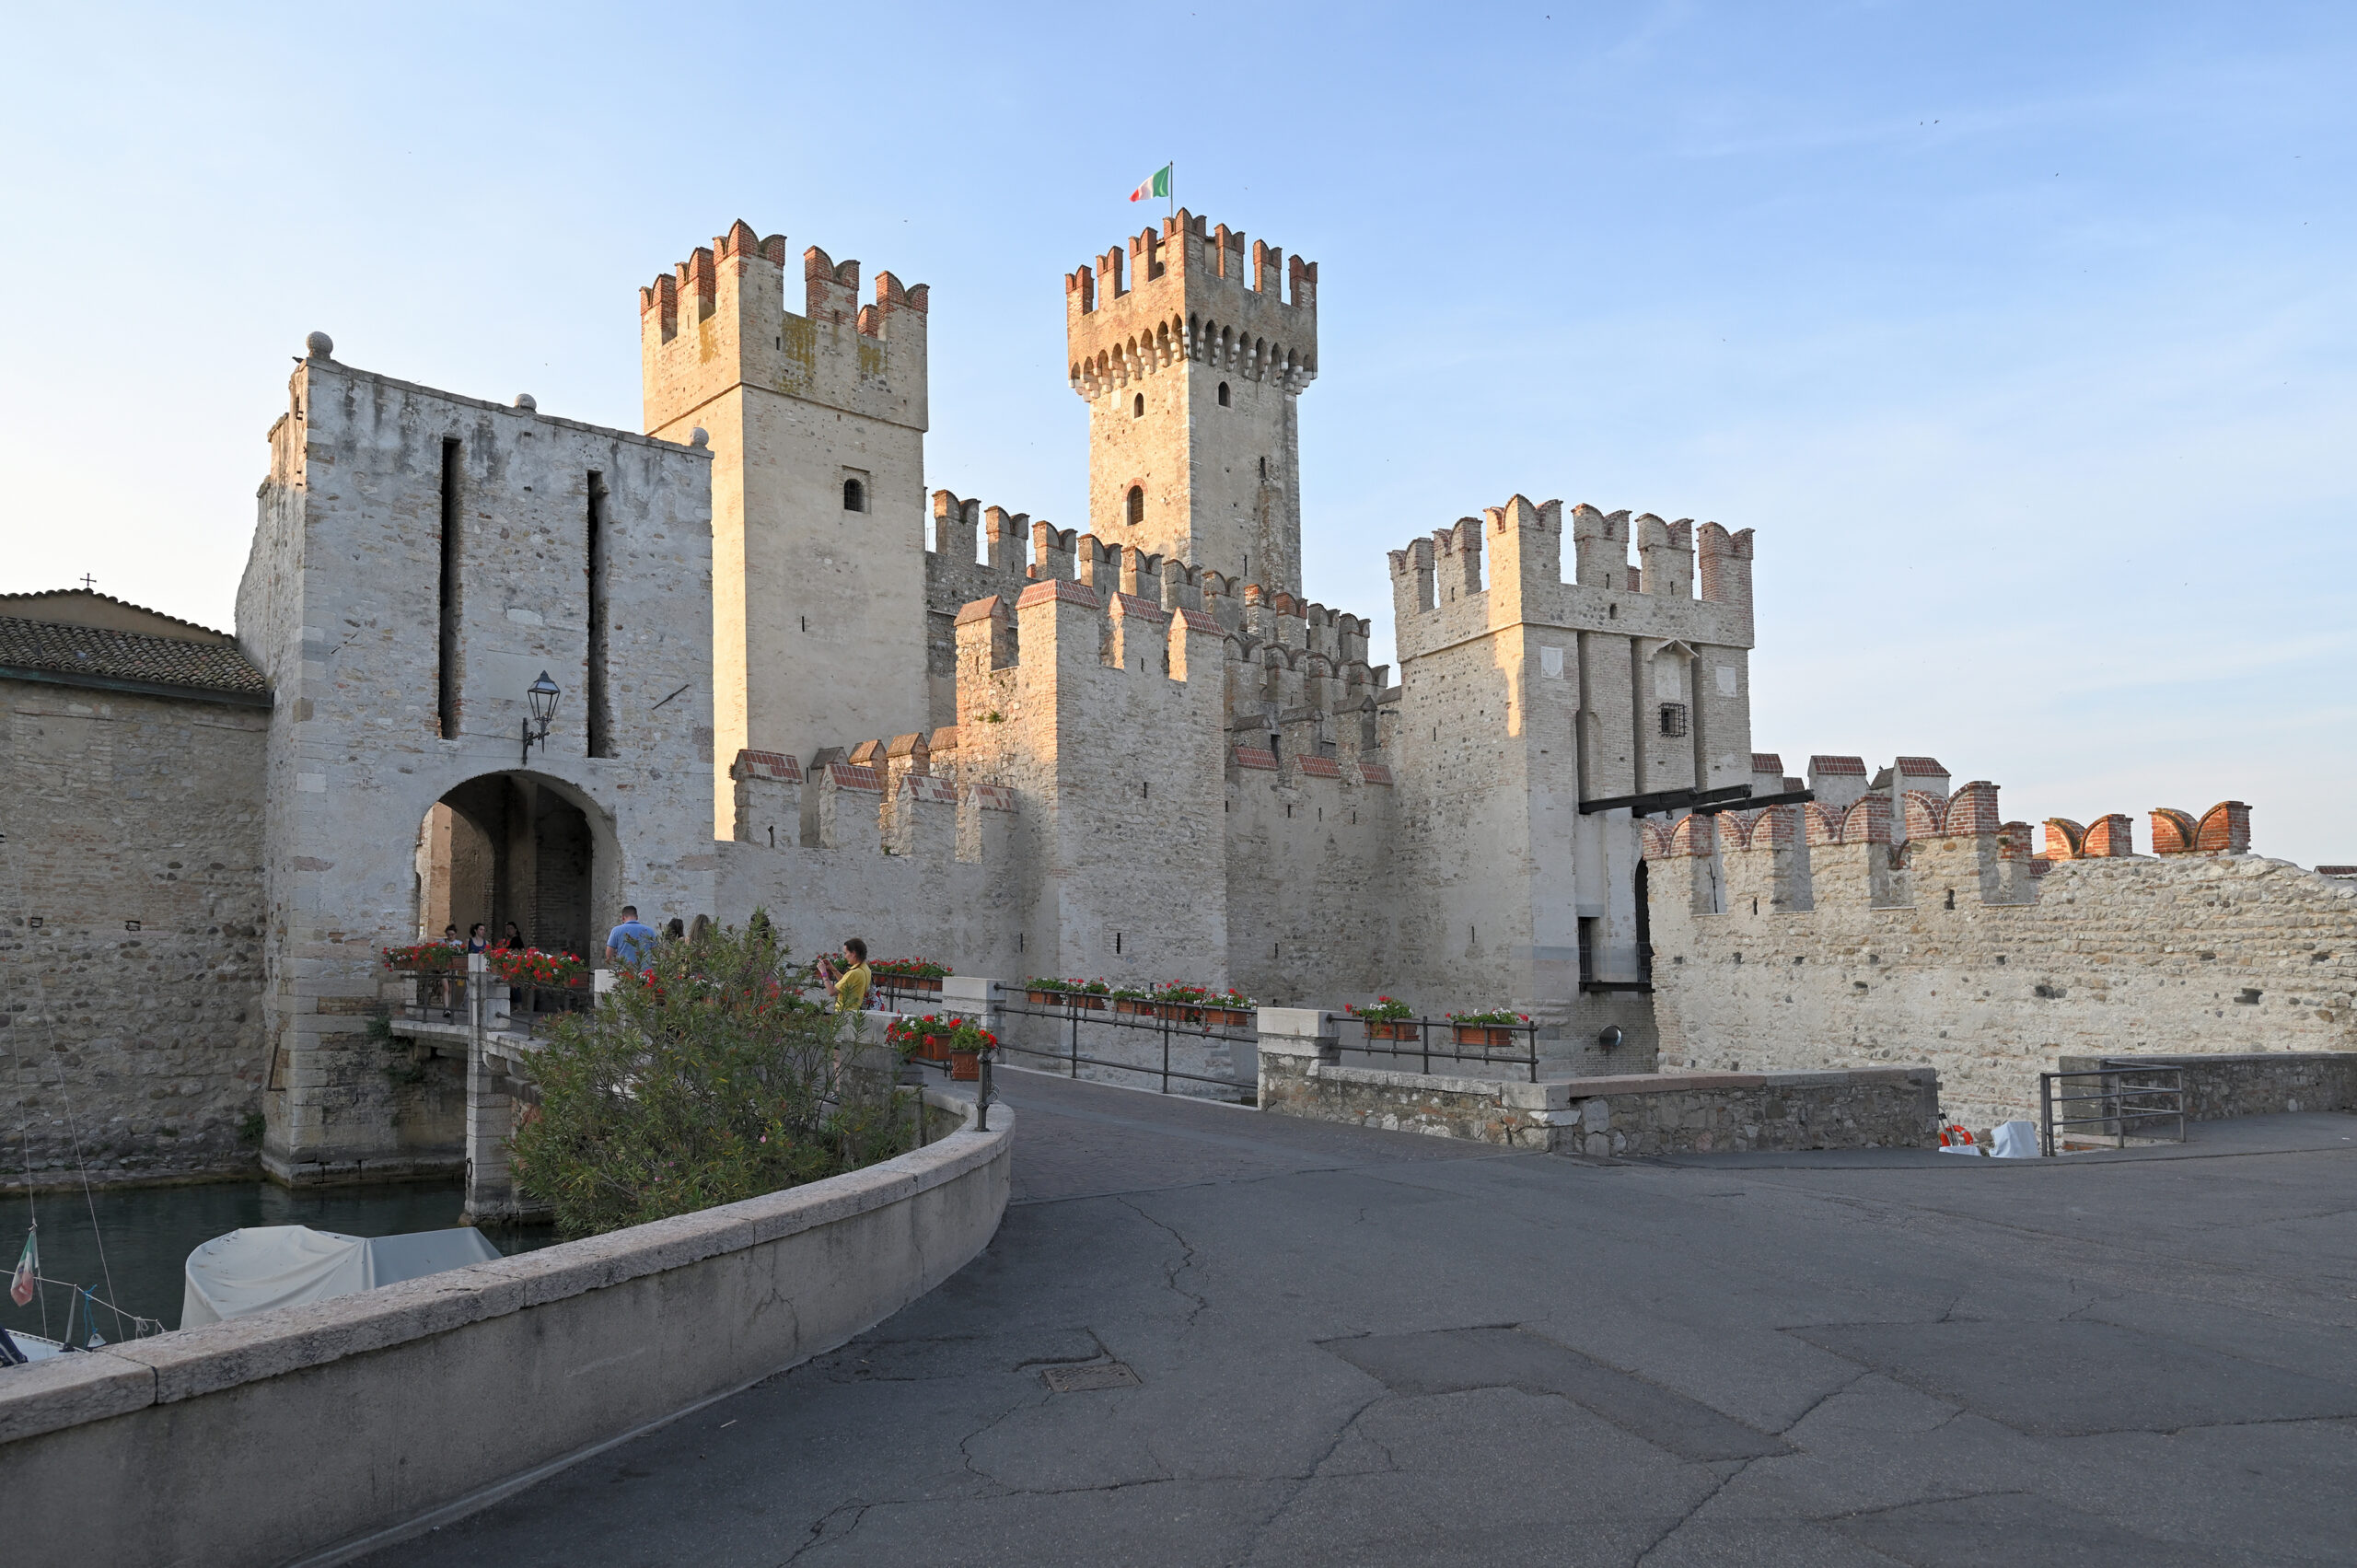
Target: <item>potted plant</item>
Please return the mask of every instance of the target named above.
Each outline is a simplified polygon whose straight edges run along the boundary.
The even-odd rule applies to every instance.
[[[1153,995],[1157,1016],[1171,1021],[1201,1024],[1204,1019],[1203,1005],[1211,999],[1211,993],[1202,986],[1172,982],[1155,989]]]
[[[950,1076],[955,1081],[978,1081],[980,1076],[980,1064],[984,1053],[995,1049],[997,1042],[995,1036],[970,1020],[963,1020],[947,1043],[951,1066]]]
[[[1364,1022],[1368,1039],[1415,1042],[1421,1039],[1422,1023],[1414,1020],[1413,1009],[1406,1003],[1380,995],[1375,1004],[1364,1007],[1347,1003],[1345,1012]]]
[[[1202,1010],[1204,1021],[1208,1024],[1229,1027],[1242,1027],[1249,1023],[1257,1003],[1238,989],[1231,987],[1225,994],[1212,998]]]
[[[905,1061],[911,1059],[948,1063],[952,1080],[971,1081],[978,1079],[981,1055],[997,1047],[997,1038],[971,1019],[957,1016],[929,1015],[900,1017],[890,1026],[886,1039]]]
[[[1111,990],[1110,996],[1114,1011],[1119,1015],[1141,1016],[1152,1016],[1155,1015],[1153,992],[1147,989],[1132,987],[1120,987]]]
[[[388,969],[398,972],[435,975],[464,968],[464,952],[459,946],[442,940],[401,946],[388,947],[382,949],[383,962]]]
[[[957,1017],[934,1015],[899,1016],[888,1028],[887,1040],[905,1059],[942,1062],[949,1059],[949,1042],[966,1021]]]
[[[1027,1002],[1036,1005],[1050,1005],[1061,1004],[1067,999],[1069,981],[1046,977],[1031,977],[1025,981]]]
[[[589,969],[576,955],[528,947],[493,949],[487,956],[491,968],[512,984],[545,987],[575,987],[586,982]]]
[[[926,958],[913,958],[871,960],[869,968],[880,984],[892,989],[913,992],[938,993],[942,988],[942,979],[953,972],[947,966]]]
[[[1454,1028],[1457,1044],[1489,1047],[1511,1047],[1521,1028],[1530,1024],[1530,1018],[1506,1008],[1493,1008],[1481,1011],[1448,1014],[1448,1020]]]
[[[1069,999],[1079,1007],[1094,1010],[1105,1010],[1112,990],[1106,981],[1099,979],[1084,982],[1074,981],[1069,982]]]

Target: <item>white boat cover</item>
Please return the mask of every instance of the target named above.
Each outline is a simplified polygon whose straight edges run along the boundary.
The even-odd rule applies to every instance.
[[[473,1226],[370,1238],[322,1232],[299,1225],[244,1227],[200,1245],[187,1259],[181,1329],[191,1328],[284,1306],[310,1303],[500,1258],[502,1254]]]

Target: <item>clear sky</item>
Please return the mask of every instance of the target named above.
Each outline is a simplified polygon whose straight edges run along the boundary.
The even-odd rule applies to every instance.
[[[639,426],[636,288],[737,219],[933,286],[930,485],[1084,527],[1085,407],[1064,386],[1062,275],[1141,225],[1127,191],[1169,158],[1190,207],[1320,263],[1320,377],[1301,402],[1309,593],[1389,628],[1386,550],[1517,492],[1758,529],[1755,743],[1798,771],[1809,753],[1924,754],[2002,784],[2008,817],[2135,815],[2248,799],[2258,849],[2304,862],[2356,861],[2356,331],[2357,9],[2343,4],[1257,6],[1168,6],[730,7],[19,7],[13,15],[0,257],[14,323],[0,338],[1,592],[74,583],[226,626],[291,355],[319,328],[355,366],[598,423]]]

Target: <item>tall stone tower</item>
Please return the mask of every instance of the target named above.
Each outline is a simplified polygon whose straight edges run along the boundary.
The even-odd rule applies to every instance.
[[[640,292],[645,431],[684,444],[698,426],[708,432],[713,459],[712,513],[715,836],[733,833],[733,790],[726,770],[743,747],[809,758],[819,748],[927,726],[923,444],[927,424],[927,287],[906,288],[888,272],[877,275],[874,305],[858,306],[859,262],[836,262],[816,246],[804,251],[806,314],[789,314],[784,306],[785,237],[758,238],[743,221]]]
[[[1073,388],[1090,406],[1090,523],[1100,542],[1132,546],[1292,595],[1302,592],[1296,398],[1316,374],[1316,265],[1255,241],[1247,279],[1244,236],[1180,210],[1175,216],[1128,239],[1126,261],[1119,246],[1067,276],[1068,347]]]

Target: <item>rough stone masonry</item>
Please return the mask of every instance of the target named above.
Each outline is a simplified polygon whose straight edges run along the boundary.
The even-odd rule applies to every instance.
[[[1081,528],[923,486],[932,312],[970,303],[877,271],[808,245],[790,296],[791,245],[740,222],[637,292],[646,434],[423,387],[359,366],[313,333],[274,426],[234,637],[122,607],[18,604],[0,669],[10,700],[0,999],[40,1174],[67,1157],[66,1105],[103,1133],[97,1164],[121,1175],[205,1172],[239,1160],[259,1116],[265,1167],[285,1181],[358,1180],[450,1170],[462,1157],[458,1063],[396,1074],[368,1035],[386,947],[463,912],[588,955],[626,901],[656,920],[768,912],[803,953],[862,934],[879,956],[928,955],[968,973],[1237,985],[1260,1003],[1325,1007],[1388,993],[1427,1015],[1505,1006],[1537,1019],[1550,1070],[1566,1077],[1618,1059],[1721,1072],[1934,1064],[1959,1115],[2016,1112],[2058,1054],[2347,1047],[2357,886],[2250,856],[2248,807],[2154,813],[2154,859],[2131,858],[2128,818],[2050,823],[2044,868],[1983,784],[1955,791],[1931,759],[1817,759],[1805,785],[1751,738],[1753,530],[1511,494],[1389,552],[1399,671],[1369,662],[1373,621],[1306,598],[1298,400],[1320,374],[1318,266],[1181,210],[1064,276],[1069,384],[1085,404],[1090,514]],[[527,692],[545,676],[554,716],[534,734]],[[133,637],[103,657],[73,640]]]

